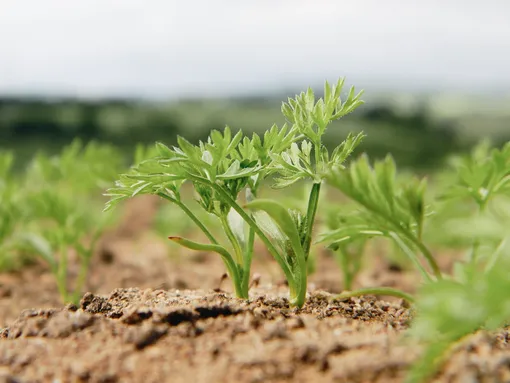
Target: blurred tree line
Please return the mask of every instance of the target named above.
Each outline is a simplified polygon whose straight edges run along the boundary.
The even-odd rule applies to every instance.
[[[221,129],[227,124],[234,130],[242,129],[244,133],[262,132],[276,122],[280,126],[285,122],[280,112],[281,101],[261,98],[250,98],[231,100],[182,100],[174,103],[142,102],[123,100],[91,101],[79,100],[57,100],[0,98],[0,148],[15,150],[28,160],[34,150],[57,151],[78,136],[85,141],[94,140],[111,143],[126,149],[130,154],[136,142],[151,143],[157,140],[170,144],[175,143],[178,134],[194,141],[205,138],[211,129]],[[388,105],[367,105],[338,123],[338,129],[332,127],[328,134],[332,147],[350,131],[364,130],[368,136],[362,148],[372,156],[381,157],[390,151],[402,166],[429,168],[439,164],[450,152],[461,150],[465,146],[452,123],[436,122],[424,106],[406,114],[398,113]]]
[[[68,142],[74,138],[79,137],[85,140],[95,139],[120,144],[132,144],[138,141],[148,141],[156,139],[162,131],[174,136],[178,130],[174,116],[164,109],[132,102],[115,100],[102,102],[65,100],[59,101],[0,99],[0,139],[5,140],[13,144],[27,140],[35,139],[44,141],[48,140],[62,142]]]

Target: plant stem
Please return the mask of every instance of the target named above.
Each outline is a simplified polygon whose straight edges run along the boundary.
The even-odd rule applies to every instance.
[[[164,193],[159,192],[157,195],[174,203],[178,205],[193,222],[194,222],[213,244],[218,244],[218,242],[208,229],[184,203],[171,197]]]
[[[414,303],[416,299],[409,294],[397,289],[386,287],[375,287],[373,288],[363,288],[356,290],[342,293],[337,295],[332,298],[334,300],[345,300],[352,297],[356,297],[366,295],[374,295],[393,296],[398,298],[402,298],[410,303]]]
[[[344,284],[344,290],[351,290],[352,288],[354,274],[350,267],[349,260],[349,255],[345,253],[348,251],[345,249],[339,248],[338,250],[334,251],[335,257],[340,265],[343,274]]]
[[[319,169],[318,169],[320,162],[320,152],[321,146],[320,137],[318,143],[314,143],[314,148],[315,166],[315,172],[316,174],[319,173]]]
[[[393,232],[388,233],[390,236],[401,250],[406,254],[423,276],[427,281],[432,282],[432,278],[425,268],[421,264],[414,251],[409,248],[405,242],[401,239],[399,235]]]
[[[480,239],[478,236],[474,238],[469,260],[471,266],[476,267],[476,262],[478,258],[480,245]],[[479,216],[480,218],[485,211],[487,204],[486,199],[485,202],[479,203],[479,206],[477,214],[478,218]]]
[[[91,260],[96,244],[100,237],[101,231],[102,233],[102,228],[100,228],[95,231],[89,244],[86,249],[79,241],[74,246],[79,255],[80,259],[80,267],[78,275],[76,281],[74,291],[72,295],[72,303],[78,305],[80,297],[82,293],[83,288],[86,282]]]
[[[290,304],[297,307],[301,308],[304,304],[306,300],[307,282],[307,277],[306,262],[304,262],[304,267],[300,267],[298,271],[298,275],[295,279],[295,283],[289,283],[290,297]]]
[[[60,254],[59,261],[57,269],[57,286],[62,299],[64,303],[68,303],[67,278],[67,249],[63,244],[60,248]]]
[[[433,256],[429,250],[422,242],[418,240],[413,236],[414,241],[417,246],[428,262],[436,278],[439,280],[443,279],[441,271]]]
[[[491,271],[491,270],[494,266],[498,260],[509,238],[510,237],[505,237],[500,243],[494,252],[490,255],[488,260],[485,266],[484,272],[486,273]]]
[[[248,236],[247,247],[244,254],[243,276],[241,284],[242,284],[242,289],[248,293],[249,288],[250,276],[251,266],[254,249],[255,232],[252,227],[250,227]]]
[[[237,298],[248,298],[248,294],[246,290],[245,292],[242,287],[240,273],[240,266],[238,266],[230,254],[223,246],[216,244],[203,244],[196,242],[180,237],[169,237],[169,239],[183,246],[193,250],[215,252],[221,256],[224,263],[227,269],[228,274],[233,282]]]
[[[368,210],[379,216],[391,224],[394,228],[394,232],[404,234],[411,242],[417,246],[431,268],[434,275],[438,280],[442,280],[442,273],[434,258],[426,246],[414,235],[402,227],[399,222],[376,207],[362,199],[361,199],[354,194],[340,188],[339,189],[349,197],[363,206]],[[416,254],[410,252],[414,255],[410,257],[423,274],[424,269],[419,263],[416,258]],[[427,279],[431,279],[429,275]],[[425,270],[425,274],[428,275],[428,274]]]
[[[227,236],[233,247],[236,260],[236,261],[239,266],[243,265],[243,252],[239,243],[230,226],[226,217],[222,215],[220,218],[223,228]]]
[[[437,280],[441,280],[443,277],[440,269],[432,254],[426,246],[411,233],[406,230],[404,230],[401,226],[396,224],[393,220],[390,220],[396,228],[406,236],[420,251],[426,260],[432,270],[433,273]],[[424,270],[417,260],[415,263],[419,269],[420,268]],[[396,243],[405,251],[402,247],[400,243]],[[416,258],[416,255],[411,251],[412,254],[414,254],[413,257]],[[430,276],[428,278],[430,281]],[[425,270],[426,275],[427,274]]]
[[[478,238],[475,238],[471,247],[471,251],[469,257],[469,263],[473,266],[475,265],[478,258],[479,250],[480,246],[480,242]]]
[[[76,280],[75,287],[74,291],[72,295],[72,303],[77,304],[79,303],[79,299],[81,295],[83,287],[85,284],[88,272],[90,265],[90,261],[92,253],[92,249],[88,249],[85,254],[80,254],[81,261],[78,275]]]
[[[319,197],[320,193],[321,183],[314,183],[310,192],[307,212],[306,219],[306,235],[303,247],[303,250],[305,255],[305,259],[307,259],[309,254],[311,245],[313,228],[316,214],[318,206]]]

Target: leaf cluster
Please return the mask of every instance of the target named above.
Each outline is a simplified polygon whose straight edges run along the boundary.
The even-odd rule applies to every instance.
[[[366,156],[354,161],[344,170],[332,170],[325,180],[358,205],[359,211],[340,214],[330,222],[331,230],[322,236],[322,240],[329,243],[330,248],[339,251],[345,268],[355,265],[356,259],[348,259],[349,244],[361,244],[369,238],[376,237],[389,238],[406,253],[426,278],[416,300],[417,317],[409,334],[421,342],[424,348],[421,358],[413,367],[408,377],[408,382],[418,382],[429,378],[439,366],[451,346],[467,335],[480,329],[492,330],[507,323],[510,316],[508,297],[509,282],[508,271],[510,256],[508,224],[510,220],[509,199],[510,143],[499,149],[492,149],[484,142],[466,156],[458,156],[452,159],[452,167],[442,179],[450,180],[440,188],[430,206],[425,203],[425,181],[416,178],[402,182],[397,182],[395,165],[390,157],[371,166]],[[432,228],[433,232],[441,231],[446,236],[462,238],[459,242],[470,248],[466,261],[455,263],[453,275],[443,277],[426,243],[430,236],[426,231]],[[367,294],[390,294],[414,301],[403,293],[392,289],[375,287],[341,294],[339,298]],[[423,268],[415,253],[421,253],[429,265],[433,275]],[[466,204],[466,200],[474,202],[475,209]],[[355,252],[350,254],[357,259],[360,255]],[[343,273],[348,275],[350,268]]]
[[[361,99],[363,92],[355,93],[355,88],[351,86],[347,99],[342,102],[341,95],[345,80],[341,78],[336,84],[331,85],[326,81],[324,89],[324,97],[316,100],[314,92],[311,88],[300,94],[294,99],[289,98],[288,103],[283,103],[282,112],[299,135],[304,138],[300,145],[294,142],[288,150],[273,154],[273,170],[280,175],[276,180],[275,187],[282,188],[289,186],[302,179],[310,179],[315,183],[320,183],[329,170],[336,168],[343,168],[343,164],[361,142],[364,137],[363,133],[354,134],[349,133],[346,139],[339,144],[330,154],[322,141],[330,123],[343,117],[353,111],[364,103]]]
[[[57,156],[50,156],[40,153],[36,154],[25,171],[14,176],[9,171],[13,158],[9,153],[0,153],[0,171],[1,175],[0,190],[2,201],[0,208],[0,258],[2,267],[9,268],[21,266],[27,254],[38,255],[47,262],[55,276],[60,293],[64,301],[77,301],[85,280],[95,245],[99,237],[114,216],[102,214],[99,207],[103,202],[98,196],[105,184],[112,181],[113,177],[121,169],[122,159],[117,150],[107,145],[92,143],[84,145],[79,141],[74,141]],[[77,255],[80,263],[80,271],[73,288],[68,287],[68,257],[72,251]]]
[[[416,308],[417,316],[410,331],[410,335],[421,343],[424,347],[421,357],[413,366],[407,378],[407,382],[415,382],[426,381],[440,366],[448,355],[447,351],[457,342],[469,335],[481,329],[491,331],[508,324],[510,316],[510,299],[508,293],[510,286],[508,275],[510,264],[510,250],[507,246],[500,251],[504,252],[487,272],[477,272],[465,265],[461,266],[464,272],[469,274],[469,284],[452,280],[444,280],[425,285],[418,293]]]
[[[396,166],[391,156],[387,156],[384,160],[376,161],[372,167],[366,155],[362,155],[358,160],[352,162],[346,170],[338,169],[332,171],[325,177],[329,184],[338,189],[351,200],[358,204],[359,210],[352,214],[342,216],[336,223],[338,227],[325,233],[321,238],[321,242],[326,242],[336,248],[341,242],[363,241],[368,238],[383,237],[390,239],[409,257],[427,279],[432,278],[421,264],[415,254],[418,250],[429,264],[432,274],[440,278],[440,271],[431,254],[423,245],[421,240],[424,226],[424,219],[427,213],[425,198],[426,183],[424,179],[415,178],[403,183],[397,183],[396,176]]]
[[[469,155],[452,157],[451,162],[456,177],[456,181],[443,195],[444,198],[468,198],[473,200],[482,210],[490,200],[499,195],[510,195],[510,143],[508,143],[501,148],[491,148],[489,141],[483,141],[473,149]]]
[[[270,174],[264,167],[270,162],[270,154],[275,150],[285,150],[295,139],[294,133],[284,126],[280,129],[275,125],[261,137],[254,133],[251,139],[243,136],[241,131],[233,136],[230,128],[226,127],[224,132],[212,131],[207,141],[194,145],[182,137],[178,137],[178,146],[170,148],[162,143],[155,144],[159,155],[144,161],[133,167],[130,173],[121,176],[120,180],[116,182],[116,187],[109,189],[107,196],[112,197],[107,205],[107,210],[122,200],[141,194],[165,194],[175,200],[180,200],[179,189],[187,179],[193,183],[200,204],[207,211],[218,216],[228,214],[229,207],[222,201],[222,197],[210,185],[218,185],[233,199],[237,199],[240,192],[248,186],[253,194],[259,189],[262,179]]]
[[[313,91],[310,87],[306,92],[302,92],[293,99],[289,98],[287,103],[282,104],[282,112],[287,119],[296,127],[299,133],[303,135],[315,145],[320,145],[323,136],[326,132],[328,125],[333,121],[341,118],[352,112],[364,103],[361,99],[363,92],[355,93],[355,88],[351,87],[346,100],[342,102],[341,93],[345,83],[345,79],[341,79],[335,84],[331,85],[326,81],[324,91],[324,97],[317,100]]]

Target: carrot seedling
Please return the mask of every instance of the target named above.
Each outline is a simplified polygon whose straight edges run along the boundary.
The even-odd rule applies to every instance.
[[[396,167],[393,160],[389,155],[385,160],[375,162],[375,166],[371,166],[366,155],[362,157],[351,163],[346,171],[333,170],[327,177],[329,184],[338,189],[346,196],[358,204],[361,208],[357,214],[344,217],[344,224],[322,236],[321,241],[336,245],[373,237],[384,237],[393,241],[409,258],[420,272],[425,280],[431,281],[442,278],[442,274],[430,250],[424,243],[422,237],[426,213],[425,194],[426,184],[424,180],[414,179],[409,181],[404,185],[396,184]],[[429,265],[428,269],[424,267],[418,254]]]
[[[420,360],[413,365],[408,376],[408,382],[425,381],[437,370],[452,345],[478,329],[485,328],[491,330],[507,323],[510,317],[508,294],[509,285],[508,270],[510,259],[508,224],[510,215],[505,217],[502,201],[495,197],[509,198],[510,194],[510,142],[501,149],[490,149],[486,144],[480,145],[468,156],[454,158],[454,168],[447,178],[455,181],[431,203],[436,208],[440,200],[456,201],[463,206],[470,201],[477,207],[476,216],[470,219],[463,209],[448,207],[448,212],[462,211],[462,217],[457,220],[446,219],[442,222],[435,217],[434,223],[447,234],[460,236],[459,230],[463,231],[463,237],[470,237],[471,247],[470,255],[466,261],[455,264],[453,276],[444,276],[425,241],[426,222],[433,212],[425,201],[425,181],[417,178],[402,183],[396,181],[396,168],[391,156],[371,166],[366,155],[351,163],[347,170],[333,170],[326,178],[329,184],[338,189],[351,200],[359,205],[357,214],[344,215],[337,219],[337,227],[322,235],[321,241],[329,243],[332,248],[340,248],[353,242],[378,237],[390,239],[408,256],[423,277],[424,283],[416,297],[399,290],[383,287],[371,287],[342,293],[335,299],[339,299],[368,294],[397,296],[415,304],[416,318],[411,329],[411,335],[420,341],[424,347]],[[491,211],[491,205],[497,201],[497,207]]]
[[[209,243],[200,243],[172,235],[171,240],[191,249],[217,253],[222,257],[238,297],[248,298],[250,271],[254,248],[255,236],[259,237],[282,269],[289,284],[291,304],[300,307],[304,304],[307,284],[307,261],[312,241],[312,234],[322,181],[330,169],[343,167],[343,163],[361,141],[363,134],[351,135],[330,154],[322,142],[322,138],[331,122],[350,113],[363,103],[352,87],[345,102],[339,98],[345,81],[341,80],[332,86],[326,82],[324,97],[316,100],[312,89],[302,93],[282,106],[282,111],[290,124],[279,128],[275,125],[261,136],[254,134],[250,139],[239,132],[234,136],[228,126],[223,133],[213,130],[207,140],[195,145],[178,136],[178,146],[169,147],[161,143],[156,144],[160,155],[140,163],[117,181],[116,186],[108,191],[109,201],[105,208],[109,209],[122,200],[141,194],[154,194],[180,207],[208,239]],[[267,177],[275,177],[274,187],[282,189],[304,179],[313,180],[305,213],[288,209],[277,201],[257,198],[263,182]],[[208,213],[216,217],[225,234],[228,244],[223,244],[190,209],[181,197],[181,188],[184,182],[191,182],[195,191],[199,205]]]
[[[20,189],[19,184],[19,180],[15,178],[12,171],[12,167],[14,160],[14,156],[12,152],[2,152],[0,154],[0,271],[5,271],[16,270],[20,268],[30,261],[30,257],[25,254],[20,245],[18,234],[20,229],[26,221],[26,212],[24,198],[24,193]]]
[[[20,246],[26,251],[34,252],[46,262],[55,277],[60,295],[64,302],[78,303],[86,281],[95,246],[100,236],[114,216],[102,214],[100,209],[94,209],[101,201],[96,198],[95,193],[111,180],[111,175],[118,172],[121,165],[120,156],[113,147],[93,143],[83,146],[79,141],[75,141],[63,150],[59,156],[50,157],[40,154],[33,159],[22,181],[21,187],[26,190],[24,201],[24,209],[27,215],[27,221],[20,232]],[[70,260],[74,254],[79,267],[71,287],[69,279],[72,267]]]

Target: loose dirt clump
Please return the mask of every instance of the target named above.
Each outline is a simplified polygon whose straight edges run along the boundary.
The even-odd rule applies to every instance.
[[[107,296],[85,294],[79,308],[70,306],[62,309],[24,311],[10,326],[0,332],[0,365],[4,367],[4,375],[13,381],[30,382],[60,381],[65,382],[269,382],[397,382],[402,381],[406,369],[418,355],[418,350],[403,342],[400,335],[407,326],[411,314],[403,302],[384,302],[373,297],[353,298],[343,302],[334,302],[329,294],[319,291],[312,293],[303,309],[290,308],[283,289],[268,286],[255,289],[249,302],[233,298],[229,294],[190,290],[117,289]],[[507,334],[492,335],[483,333],[474,337],[469,344],[458,349],[438,381],[462,381],[467,376],[500,377],[509,372],[508,363],[510,356],[506,347]]]

